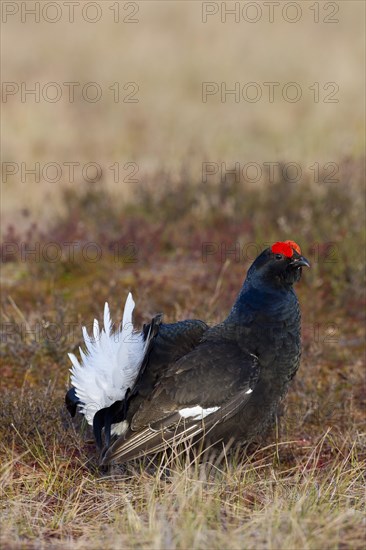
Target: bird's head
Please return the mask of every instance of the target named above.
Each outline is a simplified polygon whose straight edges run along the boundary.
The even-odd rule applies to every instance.
[[[299,245],[293,241],[288,240],[284,242],[277,242],[262,252],[253,263],[248,272],[248,278],[252,283],[256,280],[277,288],[282,287],[288,288],[300,280],[303,266],[310,267],[309,261],[301,255],[301,251]]]

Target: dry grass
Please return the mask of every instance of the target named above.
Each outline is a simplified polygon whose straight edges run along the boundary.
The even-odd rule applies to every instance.
[[[356,211],[362,189],[362,163],[347,161],[343,170],[352,176],[352,187],[332,184],[318,190],[308,181],[289,191],[288,182],[281,180],[259,191],[246,184],[209,187],[209,204],[195,182],[184,181],[173,194],[167,178],[156,195],[152,180],[123,211],[124,225],[119,225],[121,210],[107,192],[67,193],[67,216],[56,219],[46,235],[37,226],[25,234],[8,232],[4,243],[25,244],[32,249],[36,243],[98,242],[104,254],[98,263],[85,262],[81,255],[51,263],[44,260],[23,262],[21,255],[4,256],[2,309],[5,332],[2,345],[4,395],[0,421],[2,477],[2,541],[4,546],[98,548],[169,548],[362,549],[365,531],[364,500],[364,477],[366,453],[364,434],[365,387],[362,357],[364,336],[360,306],[362,299],[362,210]],[[63,407],[63,395],[67,385],[68,353],[80,344],[80,324],[99,316],[107,298],[117,319],[125,290],[132,289],[137,297],[136,321],[140,324],[158,311],[164,311],[166,321],[196,316],[216,323],[229,309],[251,258],[213,256],[202,262],[202,242],[234,244],[262,243],[283,236],[302,235],[301,245],[314,264],[298,288],[304,318],[302,366],[290,392],[277,427],[250,448],[233,451],[220,459],[209,453],[194,457],[188,454],[137,461],[104,474],[96,468],[96,453],[91,434],[77,421],[75,428]],[[135,263],[120,257],[117,263],[110,245],[133,241],[138,252]],[[332,262],[326,244],[331,240],[336,251]],[[287,212],[285,233],[281,227],[281,211]],[[355,233],[344,232],[351,220]],[[314,253],[313,242],[321,243]],[[157,212],[165,221],[156,221]],[[328,206],[331,215],[322,214]],[[249,218],[255,204],[255,215]]]
[[[17,95],[2,105],[3,161],[33,163],[96,162],[104,168],[102,180],[93,185],[77,176],[71,184],[65,171],[57,184],[15,176],[1,183],[2,242],[1,307],[3,336],[0,343],[2,396],[0,415],[1,539],[2,548],[64,548],[193,549],[343,550],[364,548],[366,530],[364,481],[365,461],[364,281],[365,215],[363,204],[364,166],[364,2],[340,1],[339,24],[311,23],[309,3],[302,2],[304,16],[299,23],[220,23],[218,18],[206,25],[201,22],[201,2],[161,2],[140,1],[140,24],[115,26],[107,16],[94,26],[78,20],[73,24],[20,23],[16,17],[2,27],[2,80],[18,82],[99,82],[107,99],[94,105],[78,99],[73,103],[22,102]],[[63,396],[68,384],[68,351],[75,351],[81,342],[80,326],[99,316],[107,299],[117,320],[128,289],[137,297],[136,324],[140,325],[161,310],[167,322],[196,316],[214,324],[226,316],[254,254],[271,241],[291,238],[298,242],[313,265],[297,288],[303,312],[303,360],[276,428],[250,447],[227,453],[221,460],[209,453],[194,457],[189,453],[134,462],[106,473],[98,471],[93,440],[78,418],[74,426],[63,408]],[[305,92],[302,102],[221,103],[218,97],[204,104],[200,92],[202,81],[233,82],[297,81]],[[216,175],[202,182],[202,162],[244,166],[247,162],[298,162],[304,171],[300,181],[292,182],[278,170],[272,182],[265,171],[260,183]],[[106,90],[115,82],[135,81],[140,85],[139,104],[114,103]],[[314,103],[308,87],[314,82],[339,84],[339,104]],[[110,164],[138,163],[138,183],[114,182]],[[337,164],[336,182],[324,181],[324,169],[317,183],[310,168],[316,162]],[[82,248],[93,241],[103,252],[98,262],[86,261]],[[52,263],[42,254],[50,243],[58,245],[62,256]],[[203,261],[203,243],[213,243],[217,252]],[[71,258],[67,242],[78,243]],[[239,247],[239,258],[232,254],[234,246]]]
[[[333,434],[330,428],[319,432],[318,437],[312,441],[297,440],[276,442],[264,447],[234,453],[218,462],[207,453],[193,457],[186,453],[169,457],[163,456],[153,462],[137,461],[103,475],[96,472],[90,445],[82,442],[60,410],[61,401],[55,399],[53,389],[33,395],[11,396],[10,409],[17,402],[12,425],[7,430],[7,437],[13,431],[13,445],[3,448],[1,483],[4,501],[1,536],[4,545],[26,543],[30,549],[44,546],[85,548],[190,548],[289,548],[317,549],[322,548],[364,548],[364,501],[365,463],[364,442],[353,434]],[[24,424],[23,420],[30,414],[40,422]]]

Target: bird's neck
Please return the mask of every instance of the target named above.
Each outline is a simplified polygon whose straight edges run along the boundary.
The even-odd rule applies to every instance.
[[[298,309],[298,301],[292,286],[288,287],[272,287],[268,285],[264,285],[257,281],[247,281],[244,284],[238,296],[228,317],[228,320],[234,323],[251,325],[255,320],[259,318],[269,323],[283,323],[287,318],[291,318]]]
[[[298,300],[293,289],[276,292],[266,288],[265,289],[250,285],[244,285],[229,315],[223,324],[225,333],[230,339],[234,338],[241,346],[261,359],[263,365],[272,363],[274,356],[274,351],[278,347],[292,345],[297,349],[300,345],[299,341],[301,318]],[[281,340],[285,342],[280,344]]]

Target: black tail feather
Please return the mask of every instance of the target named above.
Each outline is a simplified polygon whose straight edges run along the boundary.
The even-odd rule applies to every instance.
[[[75,388],[70,388],[66,394],[65,397],[65,404],[68,411],[72,417],[74,417],[76,413],[78,405],[82,404],[82,403],[78,397],[77,397],[75,392]]]

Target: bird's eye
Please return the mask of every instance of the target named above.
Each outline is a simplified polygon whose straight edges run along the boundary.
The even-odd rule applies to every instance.
[[[276,254],[275,257],[277,260],[281,260],[283,257],[283,255],[281,254]]]

